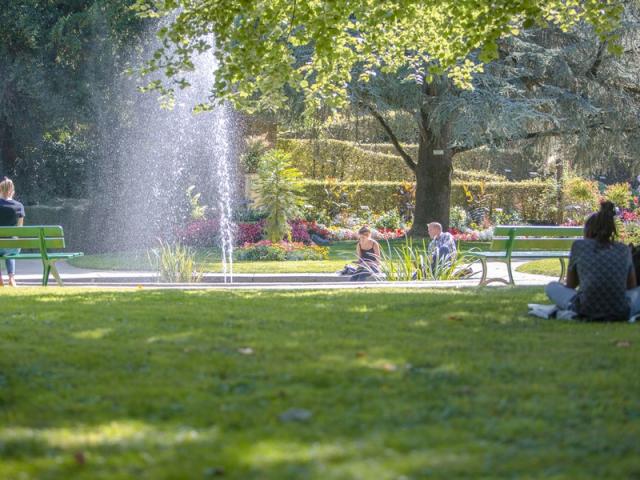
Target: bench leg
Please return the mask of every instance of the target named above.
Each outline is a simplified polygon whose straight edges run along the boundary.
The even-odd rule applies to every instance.
[[[511,258],[508,258],[506,262],[508,274],[509,282],[510,285],[515,285],[515,282],[513,276],[511,261]]]
[[[51,272],[51,267],[48,263],[44,262],[43,263],[43,271],[42,286],[46,286],[48,285],[50,270]]]
[[[56,266],[55,263],[52,263],[50,269],[51,273],[55,279],[57,283],[58,286],[62,287],[63,285],[61,278],[59,274]]]
[[[566,260],[564,257],[560,257],[559,259],[561,267],[561,271],[559,279],[560,283],[561,282],[565,279],[567,270],[566,264]]]
[[[482,267],[482,275],[478,286],[482,286],[486,284],[487,272],[488,272],[487,267],[487,263],[486,258],[480,257],[479,259],[481,263]]]
[[[483,269],[482,276],[480,281],[479,286],[484,286],[488,285],[492,283],[501,283],[507,285],[514,285],[511,269],[510,263],[507,263],[507,267],[509,274],[509,281],[502,278],[487,278],[488,272],[488,263],[486,258],[479,257],[480,262],[481,261]]]

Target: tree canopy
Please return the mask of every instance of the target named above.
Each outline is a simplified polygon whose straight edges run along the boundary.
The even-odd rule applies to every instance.
[[[620,49],[610,33],[618,21],[623,8],[619,0],[340,0],[328,2],[320,0],[138,0],[136,7],[141,15],[154,17],[177,13],[174,22],[158,32],[164,44],[144,71],[164,70],[170,81],[153,80],[148,87],[170,95],[173,88],[188,85],[182,74],[193,68],[192,54],[214,47],[219,64],[210,102],[224,99],[245,110],[253,111],[279,107],[287,103],[286,89],[303,90],[308,107],[345,105],[348,84],[355,82],[365,82],[378,73],[402,73],[406,81],[429,82],[436,76],[446,73],[457,86],[470,87],[473,72],[481,71],[483,62],[498,58],[498,41],[505,36],[517,34],[521,28],[554,25],[566,31],[582,21],[589,23],[610,49]],[[473,60],[469,57],[472,52],[480,52]]]

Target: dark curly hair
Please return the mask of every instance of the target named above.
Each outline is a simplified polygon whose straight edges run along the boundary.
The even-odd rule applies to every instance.
[[[615,222],[616,209],[614,204],[609,201],[603,201],[600,206],[600,211],[591,215],[585,223],[584,230],[584,237],[594,239],[601,245],[608,245],[614,242],[617,236],[617,228]]]

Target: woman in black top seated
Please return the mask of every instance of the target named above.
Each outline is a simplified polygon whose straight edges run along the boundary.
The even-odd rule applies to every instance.
[[[617,234],[615,222],[615,208],[612,202],[602,202],[599,212],[590,216],[585,224],[584,239],[575,241],[571,249],[566,286],[555,281],[546,286],[546,294],[560,309],[572,310],[581,316],[590,320],[601,321],[625,320],[640,312],[640,290],[637,286],[637,281],[632,261],[630,248],[625,244],[615,241]]]
[[[5,176],[0,182],[0,226],[22,226],[25,215],[24,206],[19,202],[13,199],[15,192],[14,183]],[[7,257],[5,261],[9,280],[9,286],[16,286],[15,275],[15,260]],[[0,254],[5,255],[19,253],[20,249],[0,249]],[[4,285],[0,269],[0,287]]]
[[[358,231],[359,237],[356,250],[358,258],[358,268],[356,272],[351,278],[352,281],[360,281],[365,280],[373,274],[380,273],[380,262],[381,256],[380,251],[380,247],[377,241],[371,238],[371,230],[365,226]]]

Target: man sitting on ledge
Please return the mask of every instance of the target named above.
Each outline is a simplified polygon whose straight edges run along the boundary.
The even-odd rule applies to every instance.
[[[432,270],[440,265],[446,264],[450,265],[455,258],[457,254],[456,244],[452,234],[448,232],[443,232],[442,225],[436,222],[428,223],[428,233],[431,239],[428,249],[428,252],[431,257],[432,263]]]

